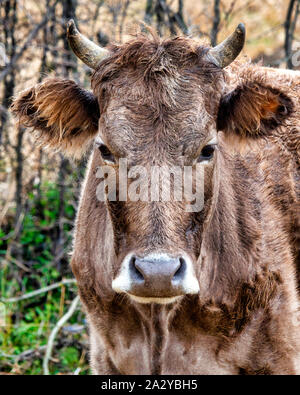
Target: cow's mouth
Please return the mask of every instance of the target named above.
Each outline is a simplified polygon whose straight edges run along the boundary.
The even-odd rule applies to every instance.
[[[138,303],[145,304],[149,304],[153,303],[166,305],[164,304],[170,304],[175,302],[179,300],[183,296],[165,297],[141,297],[130,294],[128,294],[132,300]]]

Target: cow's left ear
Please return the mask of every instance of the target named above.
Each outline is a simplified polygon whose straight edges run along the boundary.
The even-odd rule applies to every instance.
[[[220,102],[217,121],[217,129],[229,133],[236,133],[241,136],[256,137],[270,134],[272,130],[281,125],[284,121],[293,112],[293,103],[285,94],[276,89],[256,83],[245,83],[223,97]]]

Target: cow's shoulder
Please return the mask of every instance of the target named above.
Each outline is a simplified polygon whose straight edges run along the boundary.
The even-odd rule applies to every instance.
[[[300,97],[300,92],[299,88],[300,84],[300,71],[296,70],[283,69],[277,68],[267,67],[252,63],[248,61],[248,62],[236,61],[226,69],[226,74],[229,83],[232,88],[238,85],[247,81],[259,82],[264,84],[268,84],[271,87],[288,91],[292,90],[299,99]]]

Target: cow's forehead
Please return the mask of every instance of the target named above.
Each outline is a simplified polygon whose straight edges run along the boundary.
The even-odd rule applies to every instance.
[[[158,149],[162,152],[177,155],[184,152],[191,152],[208,139],[216,132],[216,115],[223,85],[223,75],[219,70],[207,69],[207,63],[183,65],[166,58],[160,60],[160,65],[169,65],[151,72],[147,72],[140,67],[124,66],[116,71],[116,65],[109,64],[95,72],[92,81],[93,90],[99,101],[101,115],[99,132],[106,144],[112,148],[114,152],[122,155],[129,152],[133,155],[146,150]]]
[[[104,142],[111,147],[112,150],[120,155],[127,155],[129,151],[133,155],[153,150],[160,150],[161,153],[166,153],[170,155],[187,155],[192,154],[201,145],[212,138],[216,132],[216,127],[215,118],[207,112],[203,99],[200,94],[198,100],[191,101],[185,109],[164,108],[160,112],[159,105],[163,103],[148,104],[145,102],[141,104],[137,102],[129,104],[129,100],[112,99],[108,105],[105,112],[101,117],[99,124],[99,134]]]

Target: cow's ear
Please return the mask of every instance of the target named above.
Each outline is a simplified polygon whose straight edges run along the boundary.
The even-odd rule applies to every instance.
[[[293,112],[293,105],[291,100],[283,93],[276,89],[256,83],[250,83],[241,85],[221,99],[218,113],[217,124],[217,129],[230,133],[236,133],[241,136],[248,137],[256,137],[270,134],[272,130],[281,125],[284,121]]]
[[[53,78],[46,81],[20,93],[14,100],[11,108],[13,112],[22,124],[27,127],[31,127],[37,131],[37,140],[40,145],[63,151],[67,156],[71,156],[79,158],[88,148],[98,128],[99,109],[97,100],[92,93],[81,88],[74,81],[63,79]]]

